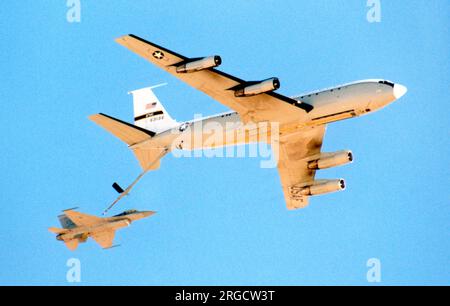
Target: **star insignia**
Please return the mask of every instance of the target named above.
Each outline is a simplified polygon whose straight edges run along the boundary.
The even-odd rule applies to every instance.
[[[153,52],[153,57],[159,60],[160,60],[164,58],[164,53],[158,50],[158,51]]]

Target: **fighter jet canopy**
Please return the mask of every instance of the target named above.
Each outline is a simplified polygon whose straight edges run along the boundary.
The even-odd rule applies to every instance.
[[[116,217],[124,216],[132,214],[139,212],[137,210],[133,209],[132,210],[128,210],[120,214],[113,216]]]

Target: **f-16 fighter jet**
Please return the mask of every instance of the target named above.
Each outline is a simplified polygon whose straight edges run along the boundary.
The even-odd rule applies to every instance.
[[[74,209],[64,210],[64,214],[58,216],[60,222],[63,228],[62,229],[58,228],[50,227],[49,231],[58,235],[56,239],[64,242],[69,249],[73,251],[78,247],[79,243],[84,243],[90,237],[98,243],[103,249],[107,249],[113,247],[113,242],[116,230],[129,226],[134,221],[152,216],[156,212],[150,211],[145,211],[129,210],[115,216],[106,218],[102,218],[77,212]]]

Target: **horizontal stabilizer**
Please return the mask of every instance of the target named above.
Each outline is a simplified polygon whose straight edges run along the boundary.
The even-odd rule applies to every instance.
[[[55,234],[62,234],[68,231],[66,229],[62,229],[54,227],[51,227],[47,229],[49,230],[49,231]]]
[[[141,142],[153,137],[156,133],[134,125],[101,113],[90,116],[89,119],[96,123],[129,145],[133,145]]]

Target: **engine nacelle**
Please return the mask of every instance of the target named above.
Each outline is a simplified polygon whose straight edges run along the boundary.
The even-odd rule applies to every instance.
[[[236,89],[235,92],[235,96],[238,97],[243,97],[252,96],[276,90],[280,88],[280,82],[278,78],[271,78],[266,80],[252,84],[250,84],[241,88]]]
[[[312,161],[308,163],[308,168],[313,170],[324,169],[340,166],[345,164],[350,163],[353,161],[353,155],[351,151],[345,150],[346,151],[341,151],[333,153],[328,153],[323,155],[318,159]]]
[[[335,180],[322,180],[316,181],[313,185],[302,187],[300,193],[305,196],[311,196],[318,195],[335,192],[345,190],[346,187],[345,182],[343,179],[339,179]]]
[[[180,65],[176,68],[177,73],[187,73],[199,71],[219,66],[222,62],[221,57],[219,56],[209,56],[211,57],[206,57],[185,62]]]

